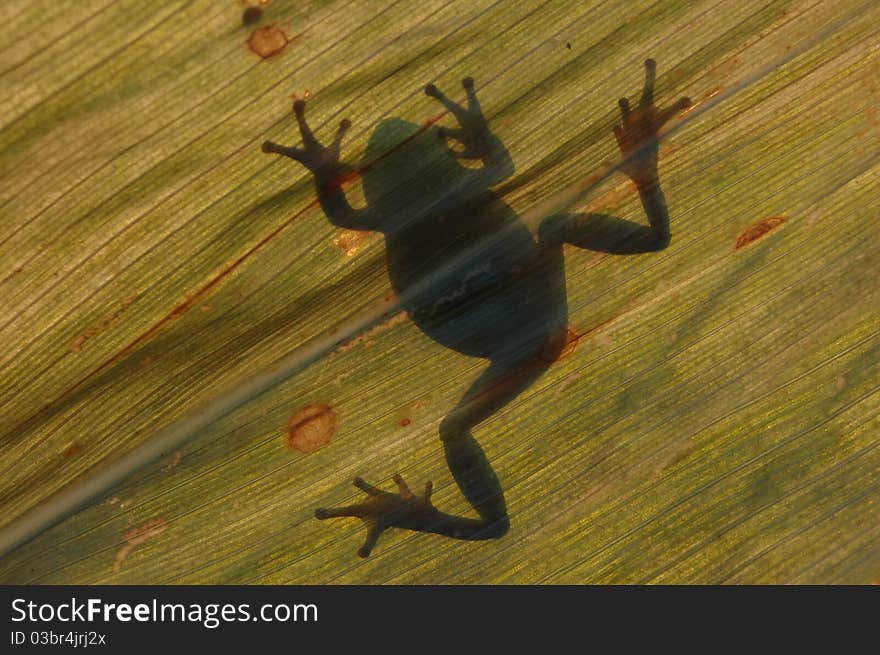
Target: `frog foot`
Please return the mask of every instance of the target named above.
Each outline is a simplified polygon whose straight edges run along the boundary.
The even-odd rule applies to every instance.
[[[297,100],[293,106],[303,145],[303,148],[282,146],[270,141],[265,141],[262,145],[262,152],[283,155],[300,162],[316,175],[335,171],[339,164],[340,145],[343,137],[351,125],[349,119],[344,119],[340,122],[338,130],[331,145],[326,147],[320,144],[314,136],[305,119],[305,101]]]
[[[369,484],[359,477],[354,479],[353,484],[366,493],[369,498],[364,502],[344,507],[328,509],[322,508],[315,511],[315,517],[321,520],[338,517],[355,517],[361,519],[365,525],[367,533],[366,541],[358,551],[358,555],[365,558],[369,555],[383,532],[390,527],[418,530],[435,521],[438,513],[430,501],[432,490],[432,482],[426,483],[424,496],[415,496],[399,474],[394,474],[393,479],[397,485],[399,493],[386,492]]]
[[[658,146],[657,137],[660,129],[677,113],[691,106],[690,98],[683,97],[671,106],[661,110],[654,105],[653,97],[656,72],[656,61],[648,58],[645,62],[645,80],[639,105],[633,111],[627,98],[620,98],[621,125],[615,126],[614,131],[624,161],[620,168],[633,179],[637,186],[649,186],[657,182],[658,177],[657,168]]]
[[[425,88],[426,95],[436,99],[448,110],[454,115],[459,125],[458,129],[440,128],[437,135],[442,139],[451,138],[461,143],[464,149],[458,150],[450,148],[449,152],[455,157],[465,159],[485,159],[491,151],[491,134],[475,93],[473,77],[465,77],[461,82],[467,96],[467,107],[463,107],[450,99],[433,84],[428,84]]]

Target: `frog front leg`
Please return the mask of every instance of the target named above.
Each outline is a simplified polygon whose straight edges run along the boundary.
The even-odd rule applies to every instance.
[[[625,96],[618,101],[621,114],[621,124],[613,128],[622,157],[621,170],[631,178],[637,189],[651,227],[652,235],[658,248],[665,247],[669,242],[670,237],[668,212],[666,202],[660,187],[658,168],[659,131],[674,115],[692,105],[688,97],[682,97],[672,105],[664,109],[657,108],[654,103],[654,88],[656,73],[656,61],[648,58],[645,62],[645,79],[639,105],[635,110],[631,109],[629,101]]]
[[[349,119],[342,119],[334,139],[329,146],[323,146],[314,136],[305,119],[305,101],[297,100],[293,107],[303,144],[302,148],[283,146],[267,140],[262,145],[263,152],[285,156],[303,164],[314,176],[318,199],[329,221],[339,227],[358,230],[368,230],[377,229],[368,209],[355,210],[347,201],[342,184],[355,173],[353,168],[344,164],[339,161],[341,141],[351,125]]]
[[[510,177],[514,171],[513,161],[508,151],[501,141],[489,128],[476,95],[473,78],[467,77],[461,81],[467,96],[467,107],[462,106],[448,98],[434,84],[428,84],[425,89],[426,95],[436,99],[453,114],[459,124],[458,128],[440,128],[438,134],[442,139],[450,138],[461,143],[462,150],[450,149],[450,154],[457,158],[483,161],[483,168],[478,172],[482,188],[488,188]]]
[[[591,250],[616,254],[636,254],[663,250],[670,242],[669,215],[658,172],[658,138],[660,130],[675,114],[690,106],[690,99],[683,97],[666,108],[660,109],[654,105],[654,85],[656,74],[656,62],[649,58],[645,63],[645,79],[638,105],[634,110],[625,96],[618,101],[622,122],[613,128],[622,157],[620,169],[631,178],[639,194],[649,225],[645,226],[616,217],[602,214],[571,214],[551,216],[544,220],[539,229],[539,240],[546,252],[561,258],[561,243],[567,243]]]

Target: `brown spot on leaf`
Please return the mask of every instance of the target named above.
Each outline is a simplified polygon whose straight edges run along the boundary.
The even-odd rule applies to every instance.
[[[562,395],[565,390],[578,381],[583,378],[583,373],[576,371],[569,374],[560,381],[556,386],[555,396],[558,397]]]
[[[447,111],[442,111],[432,116],[427,118],[422,121],[421,126],[422,130],[429,128],[433,125],[438,122],[446,115]],[[406,143],[419,134],[417,133],[403,140],[400,145],[399,143],[396,147],[400,147],[401,145]]]
[[[181,451],[176,451],[167,465],[163,467],[163,470],[167,472],[174,468],[179,464],[182,459],[182,455]]]
[[[72,442],[63,452],[63,457],[67,458],[71,457],[79,452],[83,448],[80,444],[76,442]]]
[[[763,219],[747,227],[738,238],[735,244],[735,248],[738,249],[760,238],[783,223],[786,219],[782,216],[771,216]]]
[[[685,79],[688,75],[687,71],[680,67],[674,67],[667,72],[667,79],[671,82],[675,83]]]
[[[265,59],[272,57],[283,51],[289,41],[287,34],[279,27],[275,24],[271,24],[254,30],[251,34],[247,42],[250,50],[262,58]]]
[[[128,531],[123,536],[123,544],[117,553],[114,561],[113,568],[114,572],[119,572],[123,562],[133,549],[147,540],[164,532],[167,528],[167,523],[164,518],[159,517],[148,521],[143,524]]]
[[[597,196],[588,203],[587,208],[588,212],[603,209],[614,209],[619,207],[624,200],[637,194],[637,187],[630,180],[626,179],[618,183],[608,190]],[[589,220],[588,214],[581,220]]]
[[[98,322],[91,326],[72,341],[69,346],[69,351],[76,353],[80,352],[85,342],[99,335],[107,330],[117,323],[123,314],[128,308],[141,294],[136,293],[123,300],[115,311],[101,318]]]
[[[246,8],[242,14],[242,24],[246,26],[256,23],[261,19],[263,11],[260,7],[252,6]]]
[[[547,343],[541,355],[541,359],[547,362],[557,362],[566,358],[572,354],[576,348],[581,335],[568,328],[558,331]]]
[[[594,173],[589,176],[578,183],[578,190],[586,190],[595,185],[602,177],[602,173]]]
[[[373,339],[376,335],[402,323],[406,322],[408,317],[406,313],[402,311],[393,315],[381,323],[370,329],[339,345],[338,350],[344,352],[359,345],[370,345]]]
[[[192,305],[192,303],[188,301],[184,301],[175,307],[169,312],[168,316],[170,320],[176,320],[188,312]]]
[[[565,335],[565,342],[557,360],[558,361],[568,357],[574,352],[578,344],[580,337],[580,335],[567,327]]]
[[[363,170],[368,170],[369,166],[367,166],[362,170],[356,170],[348,171],[334,181],[338,186],[345,190],[352,186],[355,182],[361,178]]]
[[[681,150],[683,146],[680,142],[669,139],[660,143],[660,155],[671,155]]]
[[[348,257],[354,256],[359,250],[370,235],[370,231],[351,230],[345,229],[337,236],[332,239],[333,246],[339,249]]]
[[[336,415],[329,405],[317,403],[308,405],[298,411],[289,419],[287,429],[287,442],[289,447],[303,453],[312,453],[329,443],[335,432],[337,420]]]
[[[408,417],[403,417],[399,422],[400,427],[406,427],[410,425],[412,420]]]
[[[703,93],[701,97],[695,101],[692,101],[688,104],[680,109],[677,114],[677,118],[682,118],[686,115],[716,96],[724,90],[724,86],[716,86]]]
[[[665,457],[661,459],[655,469],[655,474],[674,468],[693,454],[696,449],[696,444],[689,438],[681,442],[675,442],[669,450],[669,454]]]

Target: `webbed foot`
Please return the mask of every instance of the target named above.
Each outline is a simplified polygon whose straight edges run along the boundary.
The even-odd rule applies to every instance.
[[[421,530],[437,520],[438,513],[431,502],[432,482],[426,483],[424,496],[417,496],[413,494],[400,475],[395,474],[393,478],[398,487],[398,493],[386,492],[369,484],[359,477],[354,479],[353,484],[368,495],[367,501],[361,503],[339,508],[326,509],[322,508],[315,511],[316,518],[321,519],[340,517],[356,517],[364,522],[367,532],[366,542],[358,551],[359,557],[368,557],[383,531],[391,527]]]
[[[301,163],[315,174],[326,173],[334,170],[338,167],[341,142],[344,135],[351,125],[349,119],[344,119],[340,122],[338,130],[334,139],[330,146],[324,146],[317,141],[305,120],[305,101],[297,100],[294,104],[294,110],[304,148],[282,146],[268,140],[262,144],[262,152],[284,155]]]
[[[458,158],[467,159],[484,159],[488,158],[493,147],[490,141],[492,137],[475,92],[473,78],[465,77],[462,81],[462,85],[467,95],[467,108],[463,107],[450,99],[432,84],[428,84],[425,88],[426,95],[436,99],[454,115],[459,125],[459,129],[439,128],[438,135],[442,138],[451,138],[461,143],[463,149],[459,150],[449,149],[450,154]]]
[[[634,180],[637,186],[649,186],[657,182],[658,132],[674,115],[691,105],[690,98],[681,97],[673,106],[660,110],[654,104],[653,99],[656,63],[652,58],[645,61],[645,80],[639,105],[635,110],[631,109],[629,101],[626,97],[620,98],[621,125],[615,126],[614,131],[621,153],[625,159],[621,169]]]

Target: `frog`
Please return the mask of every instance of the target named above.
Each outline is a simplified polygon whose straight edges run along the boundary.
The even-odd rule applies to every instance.
[[[303,146],[284,146],[268,140],[262,144],[262,151],[294,160],[311,171],[319,204],[330,223],[340,229],[377,231],[383,235],[389,280],[410,320],[432,341],[461,354],[486,360],[488,364],[439,423],[439,439],[451,476],[476,516],[463,516],[442,511],[432,501],[433,483],[427,482],[422,493],[414,493],[399,474],[392,475],[397,491],[386,491],[357,477],[353,482],[367,497],[354,505],[314,510],[316,519],[357,518],[365,524],[366,538],[357,555],[367,558],[386,529],[397,528],[469,541],[496,540],[509,532],[511,523],[501,481],[472,432],[523,393],[561,356],[569,334],[563,245],[568,244],[600,252],[623,255],[654,253],[670,244],[669,214],[658,171],[658,135],[665,124],[692,104],[686,96],[662,110],[653,103],[657,63],[648,58],[640,100],[634,107],[626,96],[619,99],[620,123],[613,128],[622,159],[618,169],[635,183],[648,225],[602,214],[556,214],[543,219],[534,234],[494,189],[515,174],[513,159],[484,116],[472,76],[461,80],[466,102],[454,102],[433,83],[423,89],[458,124],[454,127],[415,123],[398,118],[383,119],[373,131],[358,167],[340,160],[341,144],[352,123],[343,118],[329,146],[318,141],[305,118],[306,101],[297,100],[293,107]],[[346,185],[359,175],[366,205],[355,208],[346,197]]]

